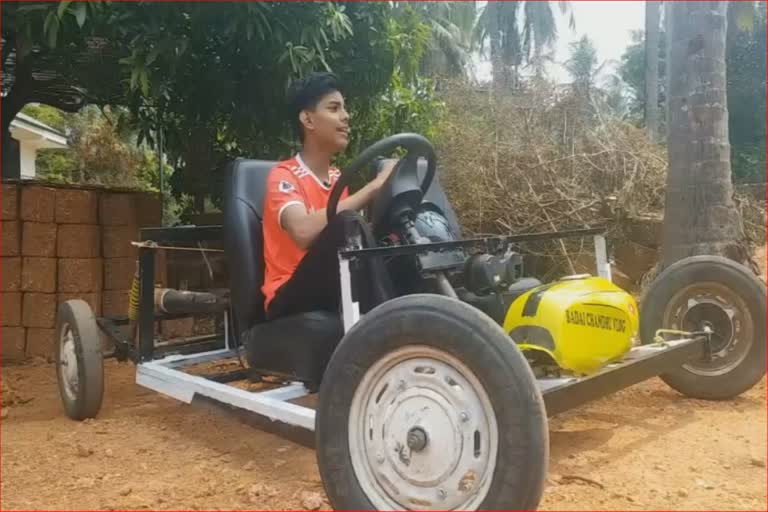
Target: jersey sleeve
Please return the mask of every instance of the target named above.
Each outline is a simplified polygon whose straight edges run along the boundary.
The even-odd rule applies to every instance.
[[[298,178],[288,169],[277,167],[271,171],[268,178],[266,195],[265,200],[265,209],[269,209],[272,217],[276,220],[277,224],[282,228],[282,221],[281,217],[286,208],[293,205],[302,205],[306,210],[306,203],[304,198],[299,191]]]

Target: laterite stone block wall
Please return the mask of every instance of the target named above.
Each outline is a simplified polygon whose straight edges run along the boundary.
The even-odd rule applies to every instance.
[[[97,315],[123,315],[127,313],[128,293],[135,268],[138,250],[130,244],[137,239],[140,227],[161,225],[161,203],[157,194],[142,192],[53,185],[27,181],[4,181],[0,195],[2,207],[0,253],[0,301],[1,346],[0,363],[8,364],[34,357],[52,358],[54,331],[58,303],[77,298],[87,301]],[[165,280],[164,258],[159,258],[158,283]]]

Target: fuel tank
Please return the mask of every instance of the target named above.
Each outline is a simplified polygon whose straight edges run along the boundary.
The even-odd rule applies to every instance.
[[[503,326],[505,330],[523,351],[538,351],[548,354],[559,367],[579,375],[588,375],[623,357],[632,346],[636,338],[639,324],[637,304],[633,297],[607,279],[585,275],[569,277],[536,287],[515,299],[507,310]]]

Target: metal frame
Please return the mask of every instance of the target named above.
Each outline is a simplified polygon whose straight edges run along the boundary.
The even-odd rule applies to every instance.
[[[182,353],[192,344],[172,345],[178,353],[155,359],[165,349],[154,342],[153,325],[156,319],[153,306],[154,250],[150,244],[140,247],[141,301],[139,315],[139,349],[136,379],[137,384],[186,403],[191,403],[198,395],[247,411],[276,422],[312,432],[315,428],[315,409],[290,402],[311,394],[303,384],[294,382],[265,391],[251,392],[228,385],[227,381],[243,377],[242,372],[204,376],[189,374],[184,370],[195,364],[239,357],[239,349],[231,345],[229,312],[224,313],[224,339],[211,340],[224,348],[189,354]],[[620,362],[610,364],[595,374],[585,377],[554,378],[550,377],[537,379],[549,415],[555,415],[657,375],[699,355],[706,357],[708,340],[700,335],[696,338],[675,340],[659,345],[638,346],[630,350]],[[367,249],[351,248],[339,253],[342,312],[345,333],[360,320],[359,304],[353,300],[350,264],[355,258],[377,256],[394,252],[409,254],[448,250],[463,247],[482,246],[491,251],[510,243],[525,241],[593,235],[595,245],[597,274],[611,280],[611,265],[602,228],[584,230],[478,239],[403,247]],[[221,233],[219,227],[189,228],[148,229],[142,232],[142,240],[183,241],[199,241],[202,235],[217,235]]]
[[[196,364],[232,358],[238,355],[234,350],[223,349],[203,353],[188,355],[171,355],[162,359],[138,364],[136,378],[137,384],[188,404],[198,397],[205,397],[247,411],[275,422],[315,432],[315,412],[313,408],[292,403],[296,399],[307,396],[311,394],[302,383],[292,383],[261,392],[251,392],[217,381],[209,377],[188,374],[183,369]],[[608,365],[598,372],[587,377],[537,378],[537,384],[542,394],[548,416],[554,416],[658,375],[697,356],[706,356],[707,337],[700,337],[675,340],[656,345],[637,346],[631,349],[621,361]]]
[[[254,392],[241,389],[201,376],[192,375],[185,372],[183,368],[196,364],[224,359],[237,356],[235,351],[224,349],[199,354],[182,356],[169,356],[159,360],[140,363],[137,367],[136,381],[139,385],[186,403],[191,403],[196,396],[206,397],[242,409],[252,412],[272,420],[314,431],[315,425],[315,413],[313,409],[295,404],[289,401],[308,395],[308,391],[303,384],[293,383],[266,391]]]
[[[238,348],[233,346],[230,328],[230,315],[228,311],[224,311],[224,336],[215,335],[162,346],[156,343],[154,332],[154,323],[171,315],[156,315],[154,309],[155,245],[159,244],[196,243],[202,240],[222,240],[223,231],[221,226],[183,226],[168,228],[143,228],[140,233],[139,258],[139,275],[140,295],[138,317],[138,352],[131,347],[122,347],[128,358],[137,363],[136,382],[141,386],[186,403],[190,403],[197,397],[204,397],[257,414],[272,420],[314,432],[314,409],[290,403],[290,401],[310,394],[303,384],[294,382],[265,391],[253,392],[237,388],[225,383],[245,376],[242,370],[229,374],[193,375],[184,371],[191,366],[240,356]],[[128,324],[128,318],[101,319],[101,329]],[[113,341],[126,343],[110,334]],[[116,343],[116,351],[122,346]],[[199,350],[204,345],[208,350]]]

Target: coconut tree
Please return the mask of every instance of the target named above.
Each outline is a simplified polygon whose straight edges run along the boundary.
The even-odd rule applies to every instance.
[[[669,72],[669,116],[670,120],[668,140],[669,167],[666,190],[665,219],[662,236],[662,260],[664,267],[684,257],[700,254],[720,254],[742,262],[749,260],[742,242],[741,219],[732,199],[733,191],[731,179],[730,153],[726,88],[726,65],[727,1],[695,1],[691,2],[674,2],[670,7],[669,33],[670,41]]]
[[[576,95],[588,101],[591,99],[591,92],[596,87],[597,79],[604,66],[605,62],[600,64],[598,60],[597,50],[593,43],[585,34],[581,39],[570,44],[570,57],[564,62],[564,66],[571,78],[574,91]]]
[[[659,114],[658,101],[659,79],[659,46],[661,6],[659,1],[645,1],[645,27],[646,37],[645,42],[646,46],[645,57],[645,119],[647,132],[651,140],[655,142],[659,139]]]
[[[470,65],[471,40],[477,14],[476,1],[466,2],[393,2],[394,10],[413,9],[419,13],[425,22],[429,24],[431,31],[430,41],[428,51],[422,56],[421,69],[422,73],[430,75],[455,75],[464,74]]]
[[[557,38],[556,22],[552,6],[554,2],[542,1],[515,1],[499,2],[486,2],[479,15],[475,29],[474,39],[481,51],[487,48],[491,60],[494,86],[513,87],[517,84],[520,66],[529,61],[539,58],[546,49],[551,48]],[[570,3],[565,1],[556,2],[564,14],[570,11]],[[574,22],[572,14],[570,20],[572,27]]]

